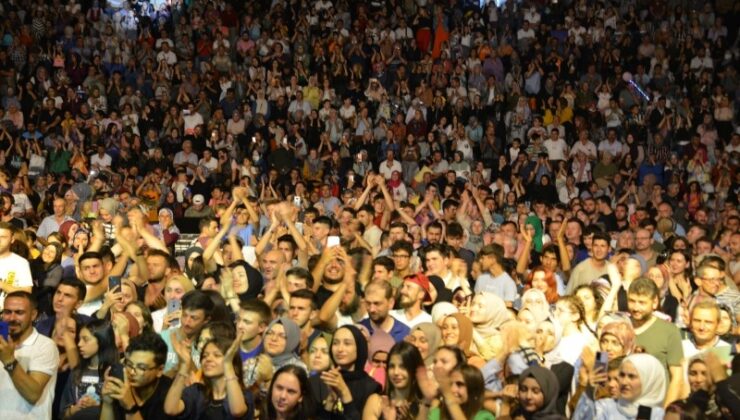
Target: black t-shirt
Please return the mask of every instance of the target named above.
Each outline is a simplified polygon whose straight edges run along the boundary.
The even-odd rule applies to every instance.
[[[163,408],[165,399],[168,391],[171,385],[172,381],[169,377],[161,376],[154,392],[140,407],[139,412],[144,419],[167,420],[176,418],[166,415]],[[119,401],[114,401],[114,408],[115,418],[118,420],[125,419],[125,412],[118,402]]]

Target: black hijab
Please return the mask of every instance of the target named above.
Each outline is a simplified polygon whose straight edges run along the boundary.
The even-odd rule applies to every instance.
[[[364,370],[365,365],[368,358],[368,346],[367,341],[361,331],[353,325],[346,325],[337,329],[334,333],[332,340],[339,330],[346,329],[350,331],[354,339],[356,347],[356,359],[354,363],[354,369],[352,372],[341,368],[341,373],[345,381],[361,379],[363,377],[368,376]],[[335,366],[339,366],[334,358],[333,353],[330,349],[330,356],[332,361]]]
[[[521,386],[523,381],[528,378],[534,378],[539,385],[543,394],[544,401],[541,409],[535,412],[526,412],[520,408],[519,413],[528,420],[556,420],[565,419],[565,417],[557,411],[557,399],[559,392],[559,384],[558,379],[554,373],[544,367],[538,366],[531,366],[522,373],[519,378],[519,386]]]

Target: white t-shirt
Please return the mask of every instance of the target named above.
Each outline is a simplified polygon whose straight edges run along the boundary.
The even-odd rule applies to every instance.
[[[112,160],[111,156],[106,153],[101,157],[97,153],[91,156],[91,167],[96,165],[100,168],[105,168],[110,169],[112,164]]]
[[[547,149],[548,155],[549,160],[566,160],[567,143],[561,138],[554,142],[551,138],[549,138],[543,142],[543,146]]]
[[[52,405],[59,360],[59,355],[57,347],[51,339],[40,334],[34,328],[31,334],[15,351],[15,358],[23,369],[27,372],[38,372],[50,375],[50,379],[44,388],[38,401],[34,404],[29,403],[18,391],[8,373],[4,368],[0,370],[0,395],[2,395],[0,407],[0,418],[18,420],[26,419],[30,420],[43,419],[50,419],[52,415]],[[0,366],[4,365],[0,361]]]
[[[14,204],[11,209],[11,214],[24,214],[32,209],[32,205],[28,196],[24,193],[16,193],[18,194],[13,194]]]
[[[390,179],[393,172],[397,171],[402,174],[402,165],[397,160],[393,160],[390,166],[388,165],[388,161],[386,160],[379,164],[379,173],[384,176],[385,179],[388,180]]]
[[[404,309],[399,309],[390,311],[390,315],[398,321],[406,325],[412,330],[416,325],[423,323],[429,323],[433,322],[432,317],[429,313],[423,311],[418,315],[414,318],[409,320],[406,316]]]
[[[11,276],[13,278],[12,286],[17,287],[33,287],[33,282],[29,264],[27,260],[20,256],[11,252],[7,257],[0,257],[0,281],[7,282]],[[0,293],[0,308],[3,308],[5,293]]]

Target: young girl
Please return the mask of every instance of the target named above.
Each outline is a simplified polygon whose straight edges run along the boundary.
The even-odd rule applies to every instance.
[[[362,419],[387,419],[391,418],[402,419],[416,418],[419,410],[419,402],[422,396],[421,391],[416,380],[416,373],[418,369],[424,367],[424,362],[421,354],[416,347],[406,342],[400,342],[393,346],[389,352],[387,378],[384,395],[372,394],[365,404]]]
[[[92,416],[99,412],[104,373],[108,368],[119,361],[118,354],[112,328],[108,321],[100,320],[95,320],[80,329],[78,346],[81,360],[80,365],[72,371],[62,396],[61,405],[61,417],[81,416],[83,411]]]
[[[308,419],[310,414],[313,411],[310,406],[311,400],[309,396],[308,379],[305,370],[294,365],[286,365],[279,369],[272,378],[265,403],[266,407],[263,411],[267,414],[265,418],[278,420],[301,419]]]
[[[483,409],[484,393],[485,389],[483,377],[479,369],[469,365],[464,364],[452,370],[449,376],[442,374],[444,372],[434,373],[439,384],[439,394],[443,397],[437,406],[431,407],[432,401],[426,393],[422,403],[419,418],[428,418],[429,420],[448,419],[461,420],[465,419],[482,420],[493,420],[495,416],[490,412]]]
[[[190,346],[178,341],[172,341],[179,358],[179,369],[166,396],[164,403],[164,412],[168,415],[191,419],[227,419],[240,418],[248,415],[253,408],[247,402],[249,398],[243,387],[241,379],[241,361],[237,351],[242,338],[239,334],[233,342],[221,338],[217,338],[206,343],[201,354],[201,364],[203,372],[203,382],[185,386],[191,375],[193,361],[191,357]]]

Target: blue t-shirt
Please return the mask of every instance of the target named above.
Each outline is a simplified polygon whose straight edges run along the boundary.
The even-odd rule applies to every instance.
[[[475,289],[475,293],[483,292],[487,292],[495,294],[507,302],[513,302],[517,297],[517,291],[516,284],[506,271],[499,275],[500,276],[494,277],[488,273],[481,274],[476,280]]]

